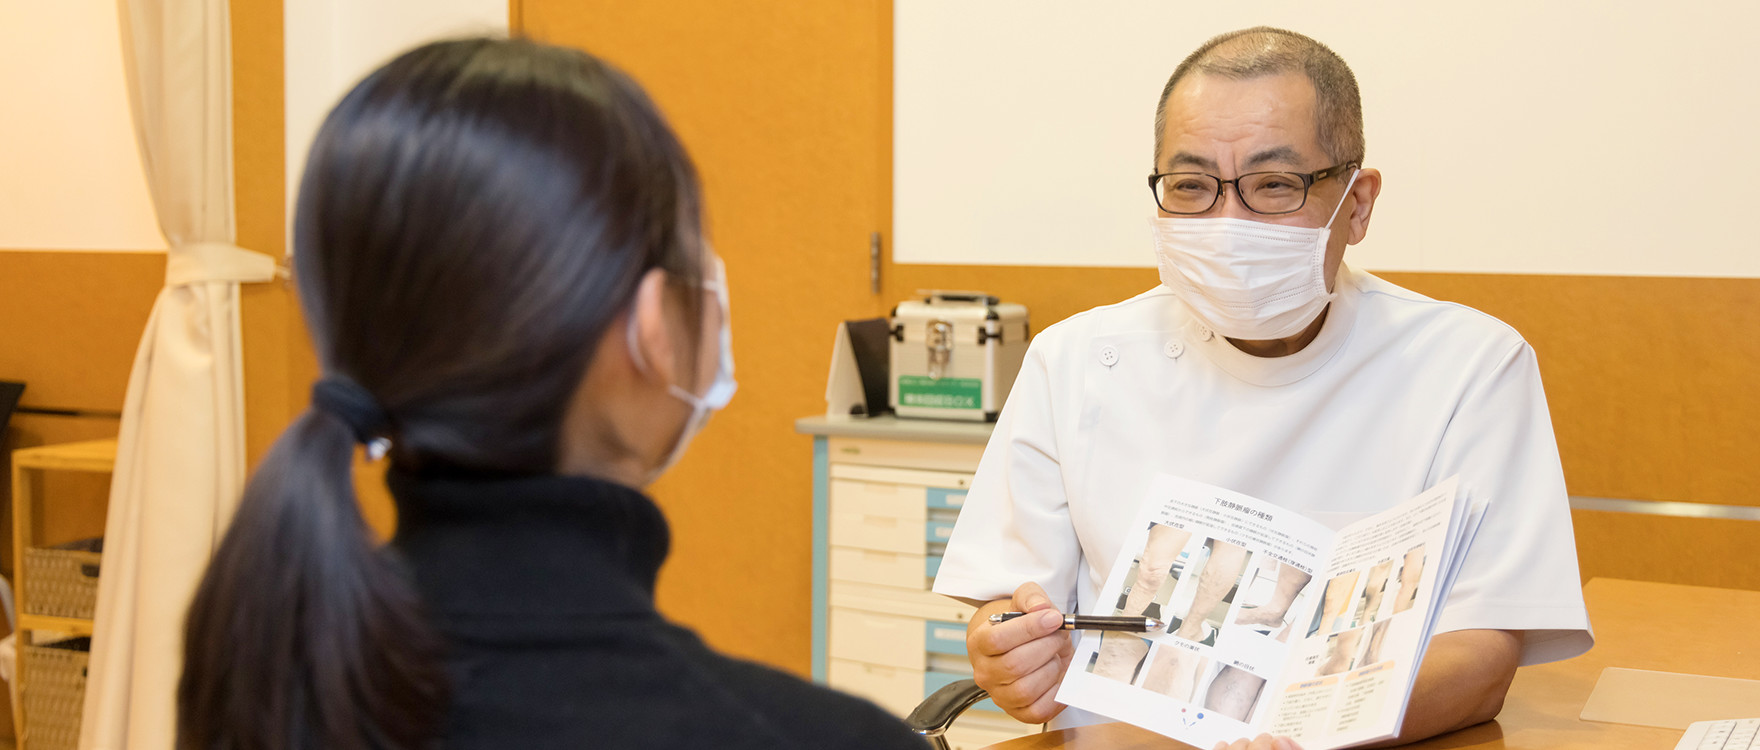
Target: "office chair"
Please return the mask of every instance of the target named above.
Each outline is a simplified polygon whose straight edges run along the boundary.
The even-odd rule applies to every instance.
[[[912,711],[905,721],[912,730],[925,739],[933,750],[950,750],[944,735],[946,731],[961,714],[974,705],[988,698],[988,692],[977,686],[974,680],[964,679],[946,685],[929,696]]]

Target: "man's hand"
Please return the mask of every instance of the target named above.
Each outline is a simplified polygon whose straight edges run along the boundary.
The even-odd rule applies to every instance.
[[[1063,617],[1038,584],[1029,581],[1018,588],[1011,599],[997,599],[980,607],[968,625],[967,648],[977,685],[987,691],[996,705],[1018,720],[1034,724],[1046,722],[1065,708],[1052,698],[1073,656],[1073,643],[1061,629]],[[992,614],[1009,611],[1026,612],[1030,615],[997,624],[988,622]]]
[[[1232,743],[1218,742],[1213,750],[1302,750],[1300,746],[1289,738],[1280,736],[1276,737],[1266,734],[1262,734],[1250,740],[1242,739]]]

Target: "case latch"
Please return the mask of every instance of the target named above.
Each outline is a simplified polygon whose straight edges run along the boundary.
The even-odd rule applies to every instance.
[[[951,363],[951,351],[954,344],[953,324],[944,320],[932,320],[927,322],[925,342],[928,361],[928,377],[936,381],[945,376],[948,367]]]

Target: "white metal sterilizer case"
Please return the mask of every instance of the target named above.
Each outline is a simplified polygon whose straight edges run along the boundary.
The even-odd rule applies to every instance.
[[[1028,311],[1022,304],[1000,303],[996,297],[981,293],[940,291],[927,293],[923,300],[902,302],[892,311],[889,382],[889,403],[899,417],[946,419],[969,421],[994,421],[1002,406],[1024,360],[1029,338]]]

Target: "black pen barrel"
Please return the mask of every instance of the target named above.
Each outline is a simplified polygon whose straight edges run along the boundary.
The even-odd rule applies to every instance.
[[[1064,615],[1063,630],[1087,630],[1144,633],[1159,630],[1164,626],[1160,620],[1138,616],[1098,616]],[[1019,612],[1008,612],[991,615],[988,621],[998,624],[1021,617],[1028,613]]]

